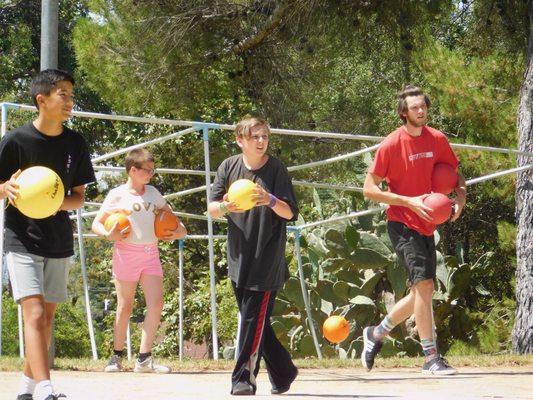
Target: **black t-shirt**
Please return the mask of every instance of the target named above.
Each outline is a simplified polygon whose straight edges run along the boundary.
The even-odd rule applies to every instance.
[[[236,283],[237,287],[259,291],[279,290],[289,277],[288,269],[285,258],[286,234],[286,220],[279,216],[267,206],[260,206],[243,213],[231,213],[227,214],[228,224],[228,239],[227,243],[228,255],[228,272],[230,279]],[[248,179],[260,185],[278,198],[288,203],[294,214],[292,221],[297,219],[298,209],[290,178],[286,167],[277,159],[271,156],[265,164],[259,170],[248,170],[244,164],[242,155],[236,155],[223,161],[218,168],[211,195],[211,200],[221,200],[233,182],[239,179]]]
[[[31,122],[25,125],[7,133],[0,142],[0,181],[7,181],[19,169],[23,170],[32,166],[45,166],[55,171],[62,180],[66,194],[74,187],[94,182],[95,178],[87,145],[83,137],[78,133],[65,127],[61,135],[55,136],[47,136],[37,130]],[[12,241],[18,239],[30,253],[49,258],[61,258],[73,255],[73,234],[72,227],[68,212],[59,210],[55,215],[42,219],[33,219],[25,216],[14,207],[10,205],[5,211],[5,227],[14,232],[15,236],[10,240],[11,235],[6,235],[5,249],[9,252]]]

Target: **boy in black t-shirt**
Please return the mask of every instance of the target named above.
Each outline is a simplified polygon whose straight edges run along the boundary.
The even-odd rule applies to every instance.
[[[232,395],[253,395],[256,391],[256,378],[262,356],[265,361],[272,386],[271,393],[278,394],[288,391],[298,372],[289,354],[276,337],[269,321],[277,291],[282,288],[289,276],[288,268],[285,259],[286,223],[297,218],[298,211],[291,181],[286,168],[279,160],[267,154],[270,129],[266,121],[258,118],[246,118],[238,123],[235,131],[237,143],[243,153],[224,160],[218,168],[208,209],[211,216],[216,218],[226,214],[228,222],[228,273],[231,280],[241,316],[238,359],[232,375]],[[234,203],[228,201],[227,192],[231,184],[238,179],[249,179],[256,183],[256,206],[248,211],[239,210]]]
[[[64,71],[48,69],[40,72],[32,81],[31,94],[40,115],[33,121],[8,133],[0,142],[0,199],[7,198],[10,204],[5,211],[5,230],[4,234],[6,259],[15,300],[22,306],[26,352],[23,381],[17,400],[31,400],[36,389],[36,400],[56,400],[64,395],[54,394],[50,379],[48,360],[48,349],[51,337],[51,329],[57,303],[67,300],[67,280],[71,257],[73,253],[73,233],[68,211],[81,207],[84,202],[85,185],[95,181],[90,155],[85,141],[81,135],[62,125],[72,115],[74,79]],[[55,171],[62,180],[66,194],[60,209],[56,214],[44,219],[33,219],[23,215],[13,204],[19,194],[16,179],[21,171],[32,166],[45,166]]]

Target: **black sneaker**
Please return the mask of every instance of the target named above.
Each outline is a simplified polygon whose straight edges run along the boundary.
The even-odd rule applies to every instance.
[[[16,400],[33,400],[33,395],[28,393],[24,394],[20,394],[18,395]]]
[[[61,398],[66,398],[66,395],[60,393],[58,394],[52,394],[45,398],[47,399],[44,400],[57,400]]]
[[[231,392],[232,395],[255,395],[255,391],[254,387],[250,384],[245,382],[239,382],[233,386]]]
[[[281,394],[287,392],[290,388],[291,385],[294,381],[298,375],[298,369],[296,368],[293,376],[288,384],[283,386],[272,386],[271,390],[271,394]]]
[[[364,348],[361,354],[361,359],[363,367],[368,371],[372,369],[374,364],[374,360],[377,354],[380,350],[382,346],[382,342],[373,339],[373,333],[374,327],[366,327],[363,331]]]
[[[426,374],[443,375],[454,375],[457,371],[448,364],[447,360],[440,356],[438,356],[424,363],[422,369],[422,373]]]

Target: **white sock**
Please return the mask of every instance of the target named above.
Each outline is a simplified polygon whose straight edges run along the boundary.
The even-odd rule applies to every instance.
[[[35,389],[36,383],[33,379],[23,374],[22,380],[22,384],[19,391],[18,395],[27,394],[33,394]]]
[[[38,397],[36,397],[36,400],[46,400],[46,399],[49,395],[53,394],[53,388],[50,380],[44,380],[37,383],[35,388],[37,393],[38,393]]]

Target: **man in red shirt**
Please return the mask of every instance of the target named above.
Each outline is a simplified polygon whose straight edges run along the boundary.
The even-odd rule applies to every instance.
[[[378,149],[374,162],[366,177],[364,185],[364,196],[374,201],[388,204],[387,213],[389,236],[400,261],[408,271],[410,286],[410,293],[398,302],[378,326],[365,328],[363,332],[364,348],[361,356],[362,364],[368,371],[372,369],[375,357],[380,349],[384,338],[397,325],[414,313],[418,332],[425,357],[425,362],[422,369],[422,373],[448,375],[456,372],[437,351],[436,338],[433,331],[433,320],[432,299],[436,274],[436,253],[433,233],[436,227],[428,213],[433,211],[423,203],[423,199],[431,192],[431,179],[433,167],[436,163],[448,163],[457,169],[459,162],[443,133],[426,125],[428,109],[430,105],[429,98],[418,87],[407,86],[399,94],[398,113],[404,124],[386,137]],[[466,185],[464,179],[460,173],[455,193],[454,213],[451,222],[459,218],[466,201]],[[389,191],[383,191],[379,186],[384,179],[387,183]]]

